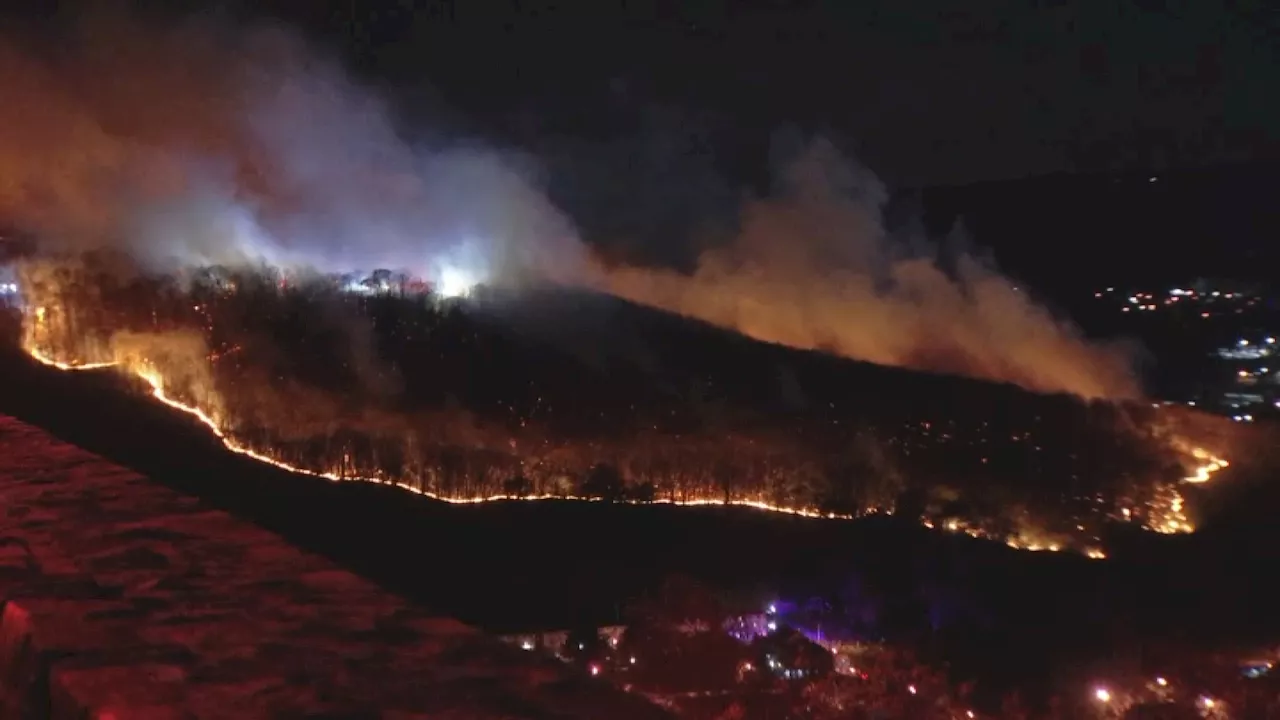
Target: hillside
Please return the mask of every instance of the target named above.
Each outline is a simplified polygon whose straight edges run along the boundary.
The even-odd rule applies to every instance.
[[[507,293],[479,290],[466,300],[441,301],[426,295],[345,295],[324,281],[286,281],[269,275],[243,274],[229,287],[137,277],[123,284],[114,275],[62,268],[24,274],[30,310],[26,344],[65,361],[119,363],[184,403],[201,408],[234,444],[297,467],[341,477],[379,478],[455,501],[493,496],[587,496],[614,500],[751,503],[816,513],[849,515],[890,509],[1019,546],[1095,548],[1109,520],[1129,520],[1166,533],[1192,528],[1176,484],[1205,460],[1192,454],[1212,423],[1199,419],[1195,438],[1174,433],[1174,415],[1146,405],[1093,404],[960,378],[908,372],[755,342],[725,331],[611,298],[563,289]]]

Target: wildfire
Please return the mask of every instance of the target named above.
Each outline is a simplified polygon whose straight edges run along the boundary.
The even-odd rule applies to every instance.
[[[1147,529],[1164,534],[1191,533],[1196,529],[1186,513],[1186,501],[1181,491],[1175,486],[1167,486],[1159,489],[1148,507],[1148,521],[1145,525]],[[1181,482],[1185,484],[1203,484],[1209,482],[1215,474],[1228,467],[1229,462],[1200,447],[1188,447],[1180,441],[1175,442],[1175,446],[1191,456],[1198,463]]]
[[[147,363],[129,364],[118,362],[99,362],[91,363],[58,361],[35,347],[25,347],[26,353],[43,364],[65,371],[81,371],[111,368],[123,369],[148,385],[152,397],[169,407],[193,417],[208,428],[221,442],[230,451],[289,472],[338,482],[351,481],[387,484],[436,500],[454,504],[474,504],[487,502],[520,500],[527,501],[554,500],[600,501],[600,498],[568,495],[518,495],[498,494],[464,497],[439,494],[405,483],[389,479],[346,475],[330,471],[318,471],[288,463],[253,449],[237,441],[223,430],[221,423],[204,410],[176,399],[166,392],[164,377],[157,369]],[[709,498],[683,500],[657,499],[650,501],[622,501],[631,504],[667,504],[683,506],[724,506],[745,507],[771,512],[811,518],[834,519],[853,519],[854,515],[776,505],[762,500]]]
[[[94,344],[78,338],[70,351],[58,340],[67,334],[60,306],[37,306],[30,311],[23,335],[23,349],[38,362],[64,371],[115,370],[142,381],[153,398],[171,408],[191,416],[207,428],[229,451],[289,472],[332,481],[356,481],[392,485],[413,493],[451,504],[471,504],[499,501],[533,501],[556,500],[599,501],[603,498],[560,493],[534,494],[497,493],[465,496],[436,492],[401,478],[384,476],[375,468],[353,473],[350,467],[315,468],[289,462],[268,451],[248,445],[233,434],[234,419],[227,414],[210,378],[198,375],[202,370],[148,346],[113,343]],[[1001,542],[1016,550],[1054,552],[1070,548],[1096,560],[1107,557],[1098,547],[1083,545],[1072,536],[1047,534],[1027,523],[1011,535],[995,533],[978,525],[951,518],[937,525],[940,530]],[[852,519],[854,514],[830,512],[816,508],[782,505],[760,497],[699,497],[617,500],[629,504],[662,504],[686,506],[735,506],[807,518]],[[1183,533],[1195,530],[1185,514],[1185,500],[1175,485],[1160,488],[1143,515],[1145,528],[1162,533]],[[1189,484],[1204,484],[1229,463],[1204,449],[1175,444],[1175,449],[1199,462],[1182,481]],[[207,363],[215,361],[219,356],[202,351],[197,355]],[[933,519],[920,518],[925,527],[935,528]],[[232,347],[222,354],[237,352],[239,347]],[[166,368],[182,371],[168,375]]]
[[[163,375],[148,363],[97,362],[93,363],[60,361],[29,345],[26,350],[31,357],[44,364],[65,371],[79,371],[115,368],[124,370],[141,380],[148,386],[152,397],[169,407],[195,418],[220,440],[227,450],[289,472],[336,482],[351,481],[389,484],[412,493],[452,504],[472,504],[500,501],[530,501],[571,500],[600,502],[600,498],[567,495],[518,495],[498,494],[464,497],[439,494],[393,479],[346,475],[330,471],[318,471],[288,463],[244,445],[226,433],[218,420],[201,408],[182,402],[167,393]],[[623,500],[628,504],[665,504],[689,507],[706,506],[728,506],[749,508],[769,512],[816,519],[854,519],[853,515],[779,505],[762,500],[711,498],[695,498],[686,500],[656,499],[649,501]],[[1009,547],[1033,552],[1062,550],[1063,546],[1057,543],[1041,543],[1018,537],[1004,540]],[[946,531],[963,532],[973,537],[1000,540],[976,528],[962,527],[953,521],[943,527]],[[1082,553],[1093,560],[1107,557],[1101,549],[1085,548]],[[926,518],[922,524],[934,529],[934,523]]]
[[[1229,466],[1229,461],[1215,456],[1201,448],[1192,448],[1189,453],[1201,463],[1194,470],[1192,474],[1184,478],[1184,482],[1194,484],[1203,484],[1212,479],[1213,475]]]
[[[1185,500],[1176,487],[1166,487],[1159,490],[1149,506],[1149,519],[1145,526],[1150,530],[1164,534],[1191,533],[1195,528],[1185,513]]]

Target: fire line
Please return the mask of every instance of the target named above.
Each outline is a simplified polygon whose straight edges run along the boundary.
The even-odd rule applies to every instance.
[[[60,361],[26,341],[22,347],[32,358],[45,365],[64,371],[120,370],[144,382],[153,398],[171,408],[194,418],[206,427],[229,451],[291,473],[338,482],[353,481],[389,485],[435,500],[458,505],[503,501],[542,501],[561,500],[603,502],[602,498],[568,495],[519,495],[497,494],[483,496],[461,497],[440,494],[396,480],[318,471],[285,462],[247,446],[228,434],[214,417],[199,407],[182,402],[166,392],[164,376],[147,361],[125,363],[120,361],[84,363]],[[619,500],[622,504],[662,504],[684,506],[733,506],[814,519],[853,520],[855,515],[784,506],[750,499],[696,498],[690,499]],[[995,537],[979,528],[969,526],[953,520],[940,525],[922,517],[924,527],[969,535],[978,538],[1000,541],[1012,548],[1027,551],[1058,551],[1064,549],[1061,544],[1028,540],[1021,537]],[[1185,500],[1175,486],[1167,489],[1164,518],[1150,524],[1148,529],[1165,534],[1192,532],[1194,529],[1184,515]],[[1205,484],[1219,471],[1229,466],[1229,462],[1200,448],[1190,448],[1189,453],[1201,463],[1182,482],[1190,484]],[[1079,547],[1079,552],[1092,559],[1104,559],[1106,553],[1097,547]]]

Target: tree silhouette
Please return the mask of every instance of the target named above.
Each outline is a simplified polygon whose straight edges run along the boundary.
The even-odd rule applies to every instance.
[[[624,486],[622,477],[616,467],[602,463],[593,466],[584,479],[581,488],[581,494],[588,497],[597,498],[610,502],[616,502],[624,498]]]
[[[632,500],[637,502],[648,503],[653,502],[656,497],[656,490],[653,483],[648,481],[637,485],[630,489],[629,495]]]
[[[503,486],[503,494],[514,497],[527,497],[532,491],[532,485],[529,479],[522,474],[518,474],[504,481]]]

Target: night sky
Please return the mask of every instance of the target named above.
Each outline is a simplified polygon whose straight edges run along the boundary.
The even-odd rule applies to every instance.
[[[994,248],[1002,266],[1039,284],[1053,282],[1073,262],[1072,281],[1107,282],[1139,271],[1174,277],[1203,270],[1210,254],[1218,252],[1214,272],[1237,274],[1240,266],[1257,269],[1280,221],[1271,199],[1280,188],[1280,110],[1274,90],[1280,86],[1280,14],[1259,2],[1069,2],[901,0],[781,2],[711,0],[443,1],[371,0],[147,0],[107,3],[44,0],[20,6],[34,28],[59,28],[59,21],[81,19],[85,7],[101,4],[201,22],[276,22],[303,33],[392,102],[404,136],[528,151],[553,203],[571,215],[584,237],[626,260],[680,266],[733,234],[744,194],[767,195],[780,153],[820,134],[869,167],[895,191],[1063,174],[1129,173],[1121,184],[1110,175],[1086,189],[1043,185],[926,197],[925,208],[908,196],[906,218],[928,213],[934,235],[962,217],[979,245]],[[1180,169],[1252,164],[1264,174],[1146,186],[1147,176]]]
[[[1260,2],[1058,1],[769,2],[600,0],[576,2],[469,0],[455,3],[376,0],[244,0],[219,6],[227,13],[277,17],[301,26],[349,59],[363,74],[395,88],[403,104],[438,123],[447,118],[468,130],[519,138],[618,133],[656,108],[679,109],[678,124],[692,136],[709,135],[720,153],[749,173],[762,139],[784,124],[836,135],[894,186],[957,184],[1062,171],[1145,170],[1280,158],[1277,45],[1280,14]]]

